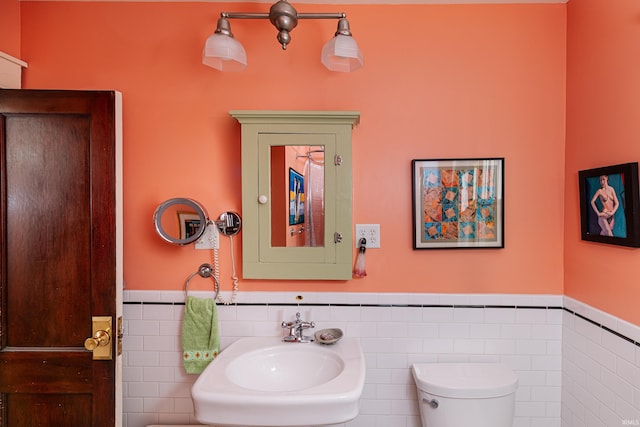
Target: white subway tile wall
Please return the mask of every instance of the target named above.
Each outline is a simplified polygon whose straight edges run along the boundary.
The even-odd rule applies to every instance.
[[[409,370],[412,363],[460,361],[504,362],[515,370],[520,380],[516,394],[515,427],[558,427],[638,425],[640,402],[640,347],[608,331],[612,330],[633,339],[640,337],[639,328],[560,295],[491,295],[327,293],[304,293],[300,306],[296,305],[297,293],[277,292],[242,292],[234,306],[218,306],[222,349],[243,336],[281,336],[281,321],[292,319],[298,310],[304,319],[315,321],[317,329],[336,327],[343,329],[346,335],[360,338],[367,362],[367,374],[359,416],[341,427],[420,427],[415,385]],[[184,293],[179,291],[124,291],[124,427],[143,427],[154,424],[198,424],[194,417],[190,389],[197,376],[183,373],[180,345],[180,327],[183,311]],[[578,318],[573,313],[595,317],[597,324]],[[208,293],[194,293],[209,298]]]
[[[564,300],[562,353],[562,427],[583,427],[640,426],[640,328],[565,296]]]

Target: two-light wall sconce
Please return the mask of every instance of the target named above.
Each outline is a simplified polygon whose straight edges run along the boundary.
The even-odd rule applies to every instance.
[[[247,58],[245,50],[241,43],[234,38],[230,28],[229,19],[268,19],[278,30],[277,40],[285,51],[291,40],[290,33],[297,25],[299,19],[338,19],[338,24],[335,36],[324,45],[321,55],[321,61],[326,68],[332,71],[350,72],[363,67],[363,55],[351,34],[348,21],[345,13],[298,13],[294,7],[285,0],[280,0],[271,6],[269,13],[255,13],[221,12],[215,33],[207,38],[203,52],[202,63],[221,71],[241,71],[245,69],[247,64]]]

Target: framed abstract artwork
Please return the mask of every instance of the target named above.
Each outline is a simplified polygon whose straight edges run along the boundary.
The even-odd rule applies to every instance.
[[[504,248],[504,158],[478,158],[476,159],[416,159],[412,160],[413,222],[413,249]]]
[[[578,171],[580,200],[581,236],[582,240],[632,247],[640,247],[640,235],[638,215],[639,214],[638,163],[636,162]]]

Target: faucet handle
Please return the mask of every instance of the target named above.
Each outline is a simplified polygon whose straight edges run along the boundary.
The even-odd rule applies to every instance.
[[[314,328],[315,328],[315,324],[312,320],[312,322],[308,322],[304,321],[302,322],[300,322],[299,327],[300,331],[307,329]]]

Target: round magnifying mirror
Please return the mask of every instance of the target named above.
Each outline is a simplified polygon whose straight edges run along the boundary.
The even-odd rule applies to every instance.
[[[166,201],[159,205],[154,214],[154,222],[157,233],[166,241],[170,243],[183,246],[195,242],[204,234],[208,220],[208,216],[204,208],[197,202],[191,199],[185,198],[174,198]]]

